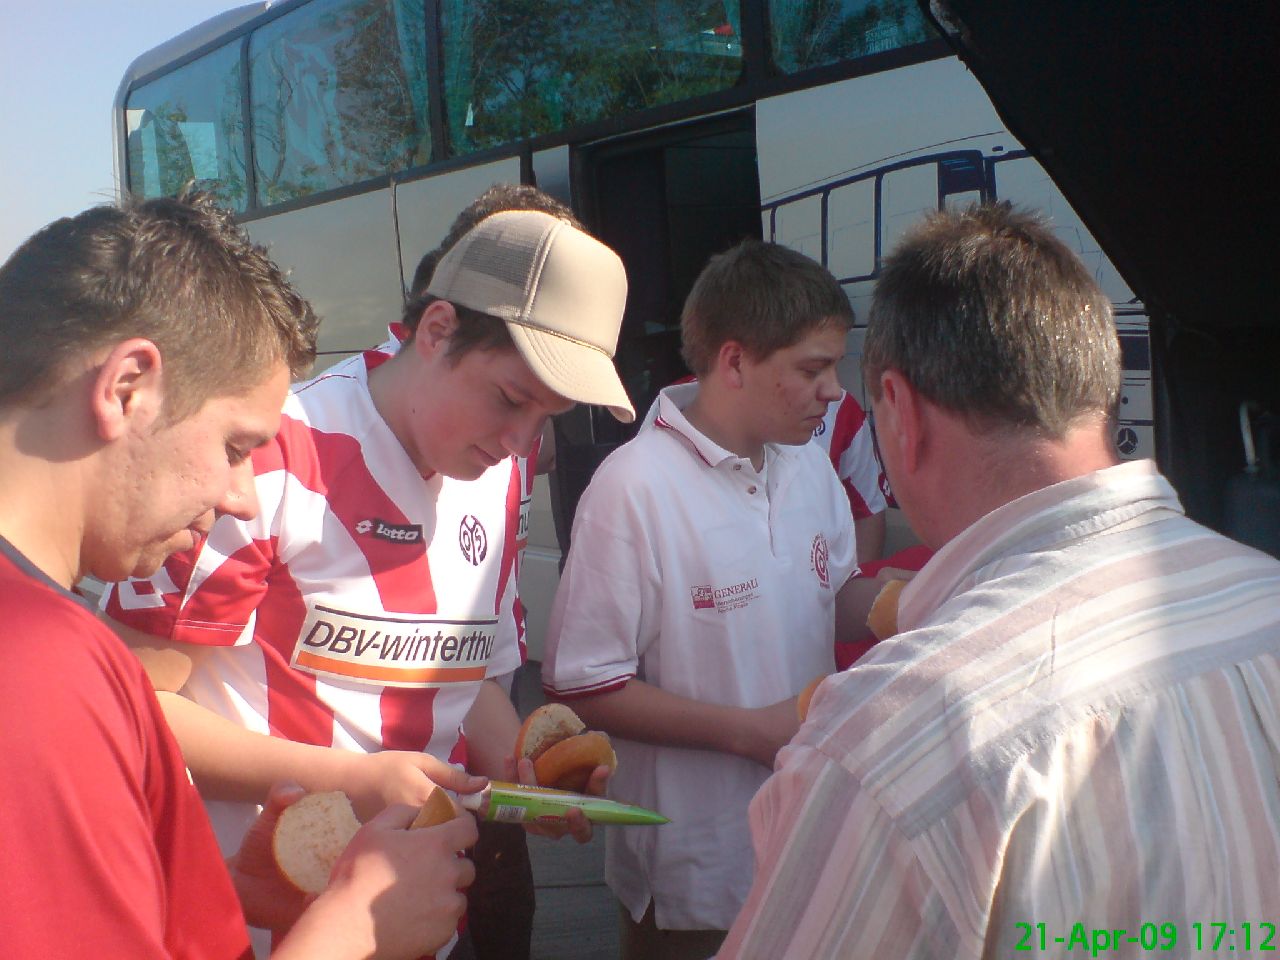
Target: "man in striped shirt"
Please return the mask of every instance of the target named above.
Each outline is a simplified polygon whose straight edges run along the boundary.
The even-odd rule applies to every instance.
[[[1108,438],[1120,383],[1119,349],[1107,301],[1079,262],[1037,221],[1003,205],[935,215],[904,239],[879,280],[863,357],[885,467],[897,499],[923,542],[939,551],[902,593],[898,635],[817,689],[807,720],[751,805],[757,865],[753,888],[720,956],[725,958],[992,957],[1105,950],[1108,957],[1197,956],[1215,945],[1245,955],[1260,949],[1280,915],[1280,563],[1187,520],[1172,489],[1149,461],[1119,464]]]

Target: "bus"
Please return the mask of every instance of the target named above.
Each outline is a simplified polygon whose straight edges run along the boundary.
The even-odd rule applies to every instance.
[[[684,297],[708,256],[747,236],[788,244],[823,262],[844,284],[858,317],[840,373],[845,387],[864,401],[858,363],[867,307],[883,255],[921,212],[975,200],[1004,199],[1044,211],[1061,237],[1085,260],[1117,308],[1127,370],[1116,444],[1126,458],[1154,455],[1146,310],[1032,154],[1006,129],[987,95],[913,0],[290,0],[233,9],[137,57],[121,81],[114,105],[115,158],[119,188],[146,197],[173,194],[191,179],[216,193],[291,276],[321,317],[320,364],[379,344],[400,311],[418,259],[439,242],[458,210],[494,182],[529,182],[569,203],[589,229],[622,256],[631,288],[616,360],[623,380],[641,414],[662,387],[686,374],[679,352],[679,312]],[[536,484],[520,586],[529,614],[530,657],[537,659],[576,500],[601,459],[635,432],[600,410],[580,408],[556,419],[556,467]],[[911,541],[905,524],[891,517],[889,550]]]

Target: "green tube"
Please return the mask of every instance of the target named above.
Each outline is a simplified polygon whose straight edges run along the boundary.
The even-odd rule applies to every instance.
[[[654,811],[600,797],[554,789],[493,781],[479,793],[454,795],[460,806],[473,812],[481,819],[504,822],[563,822],[570,809],[580,809],[588,820],[597,823],[636,825],[655,825],[667,823],[669,819]]]

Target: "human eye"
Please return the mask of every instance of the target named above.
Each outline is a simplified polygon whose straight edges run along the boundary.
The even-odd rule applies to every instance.
[[[249,452],[233,444],[226,444],[226,453],[229,465],[233,466],[237,466],[244,462],[250,456]]]
[[[503,406],[513,409],[516,409],[522,406],[522,402],[511,396],[505,389],[500,387],[498,390],[498,395]]]

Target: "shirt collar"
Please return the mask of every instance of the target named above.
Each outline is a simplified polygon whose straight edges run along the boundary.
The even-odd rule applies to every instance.
[[[670,431],[681,437],[706,464],[714,468],[726,463],[745,464],[747,469],[755,470],[749,459],[727,450],[709,438],[690,423],[683,411],[693,401],[698,389],[698,382],[690,382],[666,387],[660,392],[645,419],[646,425]],[[786,455],[785,449],[779,445],[766,443],[764,447],[763,472],[769,461]]]
[[[919,627],[957,591],[962,581],[987,564],[1001,557],[1047,549],[1127,523],[1158,519],[1157,511],[1183,512],[1175,491],[1150,460],[1137,460],[1110,467],[1037,490],[1001,506],[982,517],[943,546],[904,589],[900,599],[899,626],[902,631]]]

